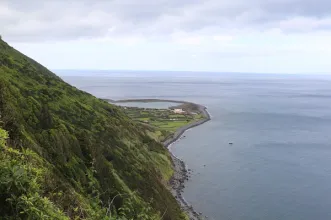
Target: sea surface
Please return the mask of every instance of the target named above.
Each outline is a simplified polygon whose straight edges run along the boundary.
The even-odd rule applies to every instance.
[[[118,103],[113,103],[116,105],[127,107],[132,107],[147,108],[164,109],[166,109],[172,107],[180,105],[178,104],[180,103],[170,102],[120,102]]]
[[[64,80],[100,98],[120,99],[151,98],[185,100],[205,105],[212,116],[212,120],[185,133],[185,137],[171,146],[171,150],[193,170],[192,178],[187,182],[183,197],[198,211],[212,219],[229,220],[308,220],[316,219],[323,220],[331,219],[331,77],[320,75],[252,74],[246,74],[166,72],[110,72],[104,71],[100,74],[93,71],[82,72],[78,71],[58,71]]]

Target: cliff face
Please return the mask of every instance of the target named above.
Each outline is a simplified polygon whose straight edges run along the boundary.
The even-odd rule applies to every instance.
[[[150,138],[144,128],[132,121],[123,114],[120,109],[73,87],[63,81],[57,76],[36,62],[17,51],[0,39],[0,133],[6,141],[0,145],[3,164],[0,169],[0,215],[15,219],[20,218],[24,219],[30,215],[34,218],[46,219],[58,216],[62,218],[97,219],[114,219],[122,217],[129,219],[161,219],[181,219],[185,218],[176,201],[164,185],[166,181],[160,170],[172,169],[168,153],[164,147]],[[40,202],[26,202],[30,199],[40,198]],[[37,187],[28,185],[34,181]],[[37,214],[30,210],[39,210]],[[21,181],[23,175],[25,179]]]

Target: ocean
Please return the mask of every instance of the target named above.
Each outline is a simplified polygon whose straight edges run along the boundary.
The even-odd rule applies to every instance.
[[[193,175],[187,183],[184,192],[184,197],[198,211],[212,219],[229,220],[292,220],[331,219],[331,76],[315,75],[258,74],[224,73],[160,72],[78,71],[55,71],[67,82],[100,98],[119,99],[154,98],[190,101],[205,105],[211,115],[211,121],[186,132],[184,138],[172,145],[171,150],[176,156],[184,160],[188,167],[193,170]]]

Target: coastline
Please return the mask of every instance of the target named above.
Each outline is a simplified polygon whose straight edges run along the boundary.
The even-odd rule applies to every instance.
[[[182,194],[185,187],[185,182],[189,180],[189,174],[191,173],[191,169],[187,169],[185,162],[180,159],[174,155],[171,151],[170,146],[180,139],[185,132],[190,129],[203,124],[211,120],[211,117],[205,106],[197,104],[191,102],[174,100],[162,99],[131,99],[119,100],[103,99],[113,104],[125,102],[145,102],[143,103],[152,102],[171,102],[181,104],[190,104],[194,105],[198,107],[198,111],[205,117],[200,120],[191,123],[177,129],[173,135],[161,143],[168,149],[171,157],[174,170],[174,173],[169,182],[171,187],[170,191],[173,195],[181,207],[184,212],[189,216],[190,220],[199,220],[202,216],[201,212],[198,213],[185,199]]]
[[[191,220],[197,220],[201,218],[202,212],[198,213],[185,199],[182,194],[185,187],[185,182],[189,180],[190,169],[187,169],[186,164],[180,159],[175,156],[171,151],[170,146],[180,139],[181,136],[188,130],[195,127],[207,122],[207,121],[211,120],[210,114],[208,112],[206,107],[201,105],[195,104],[195,105],[199,106],[199,111],[203,114],[205,118],[182,127],[178,129],[172,137],[166,140],[162,144],[167,147],[171,156],[174,168],[174,173],[171,179],[170,178],[171,191],[174,196],[182,208],[188,215]]]
[[[169,146],[170,145],[178,140],[183,134],[186,130],[193,128],[202,124],[210,120],[211,119],[206,107],[198,104],[192,103],[189,104],[193,104],[199,107],[199,111],[201,112],[204,117],[204,118],[200,120],[186,125],[181,127],[178,129],[176,131],[171,138],[169,138],[162,143],[164,146],[168,148]],[[186,102],[184,103],[188,103],[190,102]]]

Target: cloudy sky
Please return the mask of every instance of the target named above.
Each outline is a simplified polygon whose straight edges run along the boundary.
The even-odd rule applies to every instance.
[[[331,73],[331,0],[325,0],[31,0],[27,1],[17,0],[0,0],[0,33],[5,41],[39,62],[52,69],[115,69],[138,70],[183,70],[200,71],[286,73]]]

